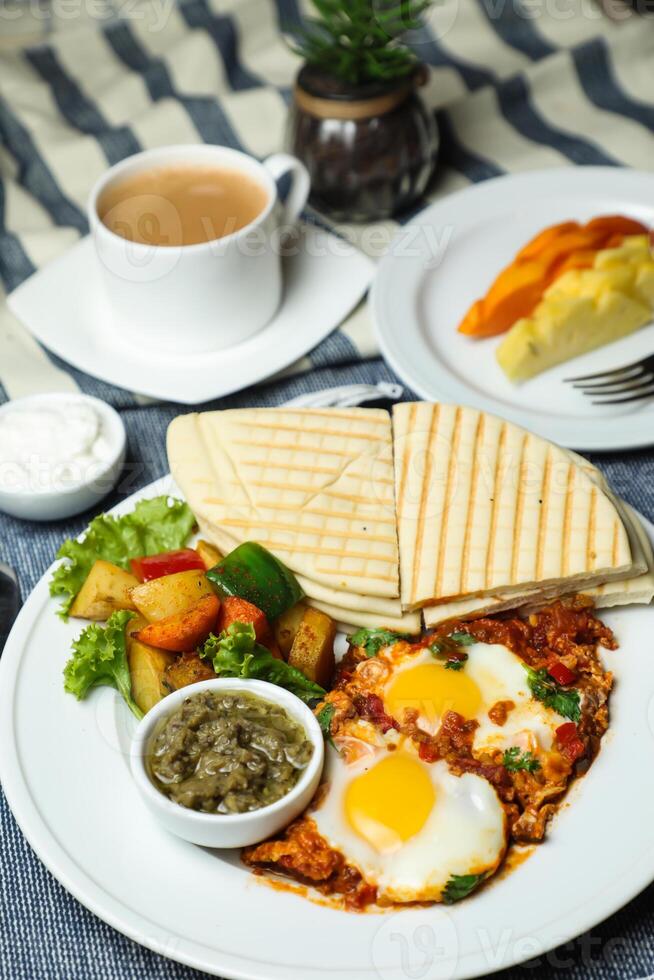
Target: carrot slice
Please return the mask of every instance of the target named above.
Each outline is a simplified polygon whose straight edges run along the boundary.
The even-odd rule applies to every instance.
[[[216,595],[209,595],[204,597],[186,612],[169,616],[149,624],[134,634],[138,640],[148,645],[174,652],[190,652],[204,642],[215,627],[220,609],[220,601]]]
[[[257,641],[266,645],[271,638],[271,630],[266,616],[257,606],[242,598],[229,596],[223,599],[218,618],[217,628],[220,633],[233,623],[238,622],[247,624],[251,623],[254,627]]]

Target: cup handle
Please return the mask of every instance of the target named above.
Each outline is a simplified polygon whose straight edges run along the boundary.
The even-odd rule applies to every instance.
[[[287,173],[292,173],[292,181],[289,193],[283,205],[283,223],[291,224],[296,221],[305,205],[310,191],[310,179],[308,171],[302,162],[292,155],[284,153],[278,153],[267,157],[262,164],[276,181]]]

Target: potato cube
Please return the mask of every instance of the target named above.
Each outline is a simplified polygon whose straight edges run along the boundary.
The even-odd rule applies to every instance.
[[[204,596],[215,594],[208,579],[202,571],[191,570],[171,574],[136,585],[131,592],[131,598],[137,610],[150,622],[186,612]]]
[[[130,594],[132,589],[139,584],[135,577],[115,564],[100,559],[95,561],[83,585],[71,606],[70,615],[74,617],[104,622],[116,610],[132,610],[136,608]]]
[[[335,624],[329,616],[309,606],[305,612],[294,639],[288,658],[288,663],[300,670],[311,680],[326,688],[330,685],[335,666],[334,648]]]

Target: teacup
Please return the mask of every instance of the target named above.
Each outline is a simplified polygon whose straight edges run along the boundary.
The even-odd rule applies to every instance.
[[[253,336],[273,318],[282,297],[281,240],[302,210],[309,192],[309,176],[303,164],[288,154],[274,154],[261,163],[242,152],[216,145],[177,145],[149,150],[134,155],[113,166],[98,180],[90,194],[88,206],[89,223],[118,330],[125,339],[140,346],[176,353],[194,353],[231,347]],[[195,244],[161,245],[132,241],[109,229],[100,218],[97,206],[104,193],[139,173],[169,166],[212,168],[241,172],[248,181],[256,181],[266,192],[264,207],[249,224],[230,234]],[[279,199],[276,181],[288,173],[292,182],[284,204]]]

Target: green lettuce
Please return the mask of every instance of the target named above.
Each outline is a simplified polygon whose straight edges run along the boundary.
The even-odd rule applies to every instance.
[[[66,620],[72,603],[84,583],[95,561],[101,558],[129,571],[129,559],[182,548],[195,526],[195,519],[188,505],[179,499],[161,496],[138,502],[133,511],[121,516],[100,515],[91,522],[82,540],[66,539],[56,556],[65,560],[54,571],[50,584],[50,595],[65,597],[59,615]]]
[[[219,677],[253,678],[265,681],[287,689],[306,703],[322,697],[325,693],[324,689],[310,680],[299,670],[272,656],[269,650],[256,642],[254,625],[234,622],[218,636],[211,634],[199,651],[200,656],[212,661],[214,669]]]
[[[127,658],[125,629],[127,622],[135,615],[132,611],[122,610],[112,614],[104,627],[96,623],[87,627],[73,644],[73,652],[64,669],[64,687],[67,692],[75,695],[79,701],[84,699],[92,688],[100,686],[110,686],[119,691],[134,714],[139,719],[143,717],[143,713],[133,700],[129,667]]]

